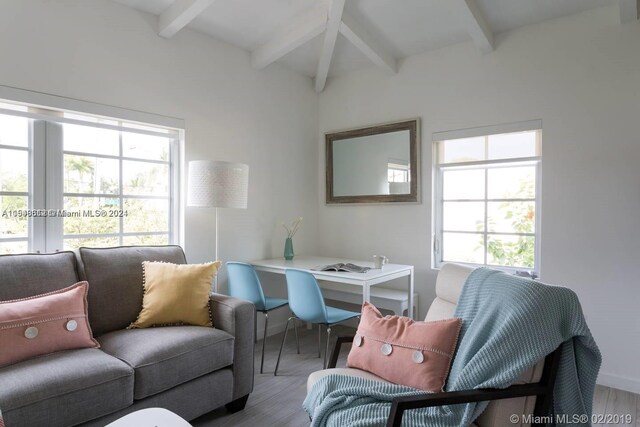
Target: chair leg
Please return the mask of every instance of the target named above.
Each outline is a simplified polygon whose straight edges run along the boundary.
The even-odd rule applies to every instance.
[[[322,333],[321,328],[321,324],[318,324],[318,358],[321,358],[321,339]]]
[[[297,322],[295,319],[293,322],[296,341],[297,354],[300,354],[300,349],[298,333],[297,326]]]
[[[267,335],[268,319],[268,312],[264,313],[265,318],[265,322],[263,335],[262,352],[261,356],[260,373],[261,375],[263,372],[264,359],[265,351],[266,339]]]
[[[287,322],[286,325],[284,335],[281,344],[277,360],[276,366],[274,372],[274,376],[278,375],[277,374],[278,369],[282,351],[286,338],[289,325],[290,321],[294,320],[296,318],[294,317],[290,317]]]
[[[330,339],[331,329],[331,328],[328,324],[327,326],[327,339],[325,351],[325,355],[323,365],[323,369],[326,369],[327,364],[327,360],[329,348]]]

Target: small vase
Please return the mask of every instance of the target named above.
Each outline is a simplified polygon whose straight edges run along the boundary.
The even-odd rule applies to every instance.
[[[294,258],[294,254],[292,238],[286,238],[285,242],[284,251],[284,256],[285,260],[291,260]]]

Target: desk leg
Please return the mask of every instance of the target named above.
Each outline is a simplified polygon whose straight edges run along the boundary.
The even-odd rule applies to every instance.
[[[363,302],[370,302],[370,285],[369,283],[365,281],[363,284]]]
[[[414,307],[414,270],[415,269],[411,268],[410,273],[408,277],[408,294],[409,292],[408,299],[409,303],[408,312],[408,317],[412,319],[414,319],[413,307]]]

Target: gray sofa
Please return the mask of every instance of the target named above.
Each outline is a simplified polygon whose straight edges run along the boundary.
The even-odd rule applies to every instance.
[[[230,412],[242,410],[253,387],[254,304],[214,293],[211,302],[214,328],[182,326],[127,330],[127,326],[136,319],[141,307],[143,294],[141,262],[146,260],[186,263],[184,252],[179,246],[145,247],[132,246],[100,249],[81,248],[78,253],[68,252],[0,256],[0,301],[22,298],[63,288],[82,280],[89,281],[88,308],[90,325],[102,348],[72,350],[54,353],[0,368],[0,409],[7,427],[50,426],[102,426],[130,412],[149,407],[164,407],[189,421],[225,404]]]

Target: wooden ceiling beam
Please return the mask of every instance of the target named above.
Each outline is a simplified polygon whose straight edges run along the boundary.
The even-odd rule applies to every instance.
[[[484,16],[476,0],[456,0],[462,3],[461,9],[465,20],[467,31],[470,36],[478,48],[484,53],[488,53],[494,50],[494,38],[493,33]]]
[[[340,33],[355,46],[376,65],[390,75],[397,73],[397,63],[395,58],[390,54],[371,37],[364,27],[361,26],[352,16],[345,12],[342,17],[342,22],[340,26]]]
[[[158,27],[159,35],[166,38],[170,38],[187,25],[211,5],[215,0],[176,0],[158,17]]]
[[[330,0],[328,19],[322,48],[318,64],[315,80],[315,90],[319,93],[324,89],[332,57],[334,52],[338,34],[341,23],[344,10],[345,0]]]
[[[253,51],[251,57],[252,66],[257,69],[262,69],[324,32],[327,26],[327,15],[326,10],[314,10],[312,13],[304,15],[298,18],[267,42]]]

